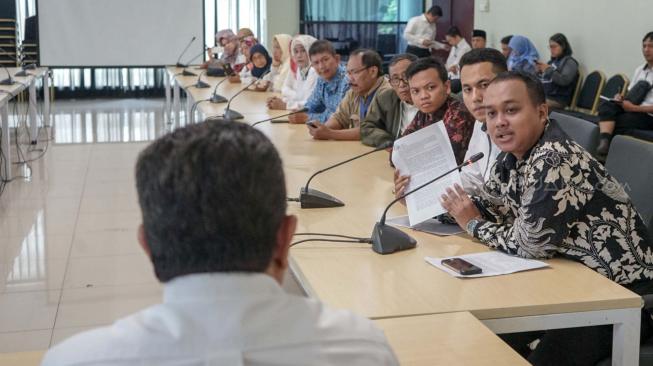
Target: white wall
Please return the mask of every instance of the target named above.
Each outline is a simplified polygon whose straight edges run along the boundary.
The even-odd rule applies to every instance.
[[[543,60],[549,60],[548,38],[559,31],[567,36],[574,52],[574,57],[580,62],[583,73],[597,69],[602,70],[609,78],[613,73],[623,72],[630,78],[635,67],[644,62],[641,51],[641,41],[645,34],[653,30],[653,23],[651,19],[653,0],[546,0],[476,0],[475,19],[475,28],[487,30],[488,38],[488,46],[498,48],[501,37],[511,34],[520,34],[528,37],[535,45]],[[481,7],[486,1],[489,5],[489,12],[480,11]]]
[[[288,34],[293,36],[299,33],[299,25],[300,9],[299,0],[263,0],[261,3],[261,26],[262,30],[261,39],[272,53],[272,39],[275,34]]]

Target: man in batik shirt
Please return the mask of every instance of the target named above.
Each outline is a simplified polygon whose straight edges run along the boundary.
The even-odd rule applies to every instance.
[[[653,293],[653,255],[647,229],[622,186],[606,172],[605,168],[586,151],[563,132],[555,121],[548,121],[548,111],[542,86],[536,79],[526,75],[512,72],[501,74],[490,83],[484,96],[488,134],[502,152],[497,158],[491,174],[479,195],[469,198],[459,186],[450,188],[442,197],[442,204],[468,233],[489,247],[526,258],[548,258],[558,255],[577,261],[641,295]],[[503,336],[505,340],[535,365],[594,365],[611,354],[612,326],[600,326],[532,332]],[[646,311],[642,316],[642,337],[646,337],[650,330],[650,316]],[[533,352],[525,346],[537,337],[541,340]]]

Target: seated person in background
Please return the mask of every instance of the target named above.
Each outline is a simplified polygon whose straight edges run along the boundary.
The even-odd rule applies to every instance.
[[[309,48],[309,55],[312,66],[319,76],[317,83],[305,105],[308,109],[308,113],[300,113],[289,116],[290,123],[305,123],[309,121],[317,121],[320,123],[326,123],[327,119],[335,112],[349,87],[349,81],[345,69],[340,63],[340,58],[330,42],[325,40],[318,40]]]
[[[546,64],[538,61],[537,66],[538,74],[545,90],[546,101],[550,109],[562,109],[570,105],[576,85],[578,77],[578,63],[572,56],[572,49],[566,37],[560,33],[552,35],[549,41],[549,46],[551,54],[551,58]]]
[[[292,40],[291,45],[292,56],[294,63],[290,65],[290,71],[288,74],[281,90],[281,97],[272,97],[268,99],[267,104],[269,109],[292,110],[298,110],[304,107],[305,103],[315,87],[318,77],[317,73],[311,66],[308,51],[313,43],[317,41],[314,37],[307,35],[298,35]]]
[[[467,41],[462,36],[460,30],[453,25],[447,32],[445,37],[449,45],[451,46],[449,54],[445,65],[449,74],[449,79],[459,79],[459,62],[463,55],[472,49]],[[455,94],[458,91],[454,91]]]
[[[118,320],[112,325],[78,334],[50,349],[43,360],[44,366],[101,365],[271,365],[399,365],[382,332],[371,321],[345,310],[330,309],[316,300],[287,294],[280,285],[289,262],[288,256],[297,221],[295,216],[286,215],[286,189],[282,163],[274,146],[263,134],[247,124],[215,120],[181,128],[158,139],[141,152],[137,163],[136,180],[143,221],[138,233],[138,241],[152,261],[156,275],[164,285],[163,302]]]
[[[201,67],[206,69],[209,65],[214,66],[218,66],[219,62],[226,62],[222,59],[231,55],[238,49],[236,48],[230,47],[228,55],[226,48],[232,39],[236,37],[236,36],[231,29],[223,29],[218,32],[215,36],[216,47],[208,50],[208,60]],[[220,53],[220,58],[216,59],[213,56]]]
[[[621,95],[614,95],[615,102],[602,102],[599,107],[599,124],[601,135],[600,142],[597,148],[597,156],[604,161],[607,156],[613,134],[622,134],[634,130],[653,130],[653,90],[651,86],[653,82],[653,32],[648,32],[642,42],[642,52],[645,60],[644,64],[637,67],[631,80],[625,100]]]
[[[486,48],[487,36],[485,30],[475,29],[473,31],[471,43],[472,49],[485,48]]]
[[[253,66],[251,70],[251,77],[261,79],[253,85],[256,91],[266,91],[270,84],[269,81],[265,80],[271,69],[273,61],[268,52],[263,45],[257,44],[250,49],[250,60]]]
[[[556,122],[548,119],[548,110],[543,89],[539,81],[531,75],[515,72],[499,74],[486,89],[483,103],[486,108],[488,133],[502,152],[480,194],[469,198],[459,186],[449,188],[441,198],[443,206],[469,234],[489,247],[525,258],[547,259],[558,255],[578,262],[641,295],[653,293],[653,257],[647,229],[621,184],[608,174],[603,166],[562,131]],[[501,336],[534,365],[594,365],[611,354],[612,325],[553,330]],[[643,336],[649,335],[651,316],[645,312],[642,316]],[[526,345],[537,338],[541,340],[533,352]]]
[[[450,96],[450,83],[447,77],[447,71],[442,63],[432,58],[423,58],[411,63],[406,72],[413,103],[419,110],[411,124],[406,128],[402,137],[440,121],[444,123],[458,164],[462,163],[474,128],[475,119],[465,108],[463,104]]]
[[[392,89],[382,74],[382,59],[376,51],[369,49],[359,49],[352,52],[349,57],[346,68],[350,87],[334,112],[324,124],[316,122],[307,124],[310,134],[316,139],[349,140],[360,140],[360,124],[365,118],[373,101],[380,92]]]
[[[404,53],[393,57],[390,61],[389,66],[389,82],[393,89],[380,91],[371,104],[367,115],[361,124],[360,130],[362,143],[370,146],[377,147],[399,138],[405,129],[412,121],[418,110],[413,104],[406,75],[406,70],[412,62],[417,61],[417,56],[408,53]]]
[[[518,35],[516,35],[511,38],[508,46],[510,50],[510,54],[507,60],[508,69],[512,71],[518,71],[535,75],[537,71],[536,64],[539,59],[539,55],[536,48],[528,38]]]
[[[509,43],[513,36],[512,35],[508,35],[508,36],[503,37],[500,42],[501,50],[502,54],[507,58],[510,56],[510,52]]]
[[[255,45],[259,44],[257,39],[252,36],[247,36],[239,41],[240,50],[240,54],[236,62],[240,69],[239,74],[234,75],[229,77],[229,82],[234,83],[240,83],[242,79],[249,79],[251,76],[251,72],[253,65],[251,62],[251,58],[250,49]]]
[[[460,64],[461,72],[462,94],[466,108],[472,113],[476,121],[471,139],[464,160],[468,159],[473,155],[480,152],[484,154],[483,158],[471,165],[460,171],[463,188],[467,194],[478,194],[488,177],[500,151],[487,134],[485,120],[486,116],[483,104],[483,96],[488,85],[498,74],[507,70],[506,59],[499,51],[489,48],[474,49],[463,56]],[[400,176],[398,171],[395,171],[395,197],[403,195],[410,180],[410,176]]]
[[[242,40],[247,37],[251,37],[255,38],[255,36],[253,32],[250,28],[240,28],[237,33],[237,38],[238,36],[239,40]]]
[[[259,88],[277,92],[281,91],[282,86],[290,69],[290,45],[292,38],[290,35],[284,34],[278,34],[273,37],[273,46],[272,63],[269,74],[264,77],[265,82],[260,82]]]

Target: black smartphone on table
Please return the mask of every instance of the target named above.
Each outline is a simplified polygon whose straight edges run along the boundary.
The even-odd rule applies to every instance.
[[[474,275],[482,273],[482,269],[463,259],[459,258],[451,258],[447,259],[441,260],[441,264],[445,266],[462,275]]]

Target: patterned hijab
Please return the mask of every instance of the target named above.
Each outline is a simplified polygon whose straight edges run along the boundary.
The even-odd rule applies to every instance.
[[[226,38],[229,42],[232,38],[236,36],[232,30],[230,29],[222,29],[224,30],[220,30],[215,36],[215,41],[218,46],[222,46],[221,41]]]
[[[227,63],[233,66],[235,64],[240,53],[239,41],[236,35],[233,35],[233,32],[229,31],[233,36],[227,36],[228,44],[234,44],[234,48],[232,52],[228,52],[227,47],[224,47],[224,51],[220,59],[222,62]],[[215,38],[218,38],[217,34]]]
[[[523,63],[525,61],[530,64],[534,64],[539,58],[538,51],[529,39],[523,36],[517,35],[513,36],[508,45],[511,49],[511,52],[508,58],[508,68],[511,69],[516,65]]]
[[[307,53],[312,45],[317,39],[309,35],[298,35],[294,37],[291,43],[291,54],[295,57],[294,49],[297,44],[301,44]],[[309,60],[309,64],[304,68],[300,70],[300,75],[305,79],[311,66],[310,63],[310,58]],[[293,63],[291,68],[291,72],[296,75],[299,66]]]
[[[260,44],[257,44],[250,48],[250,56],[249,60],[253,66],[251,72],[254,77],[259,78],[269,71],[272,63],[272,59],[267,51],[264,46]],[[256,67],[252,61],[253,56],[258,53],[262,54],[266,60],[266,65],[261,68]]]

